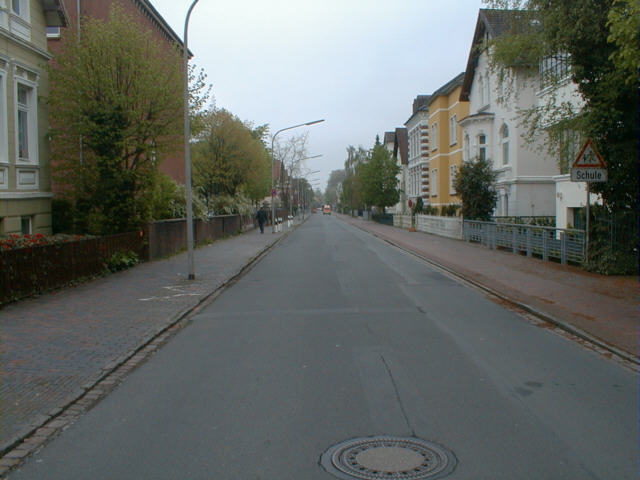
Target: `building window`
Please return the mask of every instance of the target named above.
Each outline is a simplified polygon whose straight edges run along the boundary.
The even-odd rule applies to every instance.
[[[455,195],[457,193],[455,187],[455,182],[457,175],[458,167],[455,165],[451,165],[450,168],[450,193],[451,195]]]
[[[482,75],[480,73],[478,80],[478,88],[480,96],[480,107],[483,107],[485,104],[485,97],[484,80]]]
[[[455,145],[457,142],[457,117],[458,116],[454,115],[449,119],[450,146],[451,145]]]
[[[35,101],[35,89],[22,83],[17,83],[16,88],[16,140],[17,156],[19,161],[33,163],[37,162],[37,147],[36,143],[37,135],[37,119]]]
[[[17,105],[18,111],[17,119],[18,125],[18,155],[20,159],[29,160],[29,116],[28,89],[22,85],[18,85]]]
[[[32,217],[28,216],[25,216],[21,217],[21,233],[25,235],[33,234],[32,233]]]
[[[507,125],[503,124],[500,130],[500,134],[502,147],[502,161],[503,165],[509,165],[509,131]]]
[[[10,0],[11,10],[12,13],[20,17],[24,20],[29,21],[30,17],[29,12],[29,0]]]
[[[61,34],[61,30],[59,26],[47,26],[46,29],[46,34],[47,38],[60,38]]]
[[[464,140],[464,150],[463,148],[464,161],[469,161],[471,156],[470,147],[470,142],[469,135],[465,133]]]
[[[559,166],[561,175],[569,173],[570,166],[571,166],[577,157],[581,142],[580,139],[580,135],[575,130],[566,130],[560,135],[559,156]]]
[[[486,152],[487,152],[486,141],[486,135],[481,133],[478,137],[478,158],[483,161],[486,161],[487,157]]]
[[[432,196],[437,196],[438,194],[438,170],[436,169],[432,169],[431,174],[431,190]]]
[[[570,54],[556,54],[556,55],[544,58],[540,63],[539,69],[541,90],[561,81],[568,77],[570,73]]]
[[[8,163],[8,132],[7,115],[6,75],[4,71],[0,69],[0,159],[0,163]],[[2,67],[2,62],[0,59],[0,68]],[[4,182],[0,182],[1,185]]]
[[[431,129],[431,140],[432,150],[437,150],[438,146],[438,126],[437,122],[432,124]]]

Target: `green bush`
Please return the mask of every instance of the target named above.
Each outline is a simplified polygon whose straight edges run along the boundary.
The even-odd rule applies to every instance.
[[[125,252],[116,252],[108,259],[106,267],[108,271],[115,272],[127,269],[139,263],[139,258],[136,253],[131,251]]]
[[[633,211],[625,211],[614,214],[608,212],[604,206],[591,205],[589,257],[585,263],[585,268],[590,271],[606,275],[635,275],[639,274],[638,255],[638,213]]]

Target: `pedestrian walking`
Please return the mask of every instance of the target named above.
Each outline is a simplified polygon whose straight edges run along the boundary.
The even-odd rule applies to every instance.
[[[265,233],[264,232],[264,226],[267,219],[267,213],[263,205],[256,214],[256,218],[258,222],[261,234]]]

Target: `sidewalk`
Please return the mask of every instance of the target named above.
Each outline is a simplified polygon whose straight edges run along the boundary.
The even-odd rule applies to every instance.
[[[80,285],[9,305],[0,310],[0,355],[2,380],[0,388],[0,452],[42,425],[62,408],[81,396],[89,386],[130,357],[143,345],[198,306],[201,302],[238,274],[257,257],[283,237],[286,233],[273,234],[268,227],[262,236],[257,229],[195,250],[195,280],[187,281],[187,254],[183,253],[170,258],[142,264],[134,268]]]
[[[339,218],[361,229],[369,232],[403,249],[416,254],[470,281],[495,292],[505,298],[541,315],[566,330],[587,334],[583,336],[598,341],[627,356],[637,360],[639,352],[639,312],[638,279],[634,277],[611,277],[590,273],[578,268],[526,257],[500,250],[492,250],[477,244],[397,228],[338,214]]]

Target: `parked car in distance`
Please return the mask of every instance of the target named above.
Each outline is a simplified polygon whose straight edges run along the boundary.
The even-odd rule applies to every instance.
[[[325,214],[331,215],[331,206],[327,204],[323,206],[323,215],[327,215]]]

